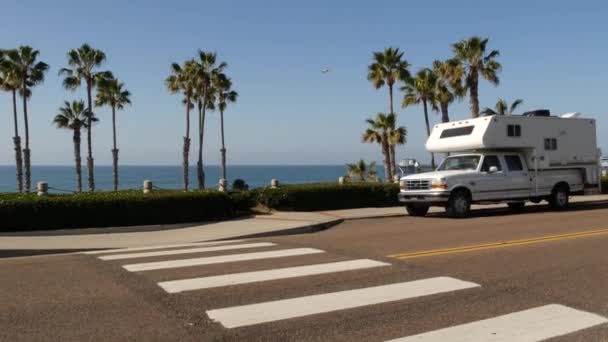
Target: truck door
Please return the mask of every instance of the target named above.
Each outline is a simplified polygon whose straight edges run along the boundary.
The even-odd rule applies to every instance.
[[[520,155],[516,154],[505,154],[504,158],[508,173],[507,176],[507,180],[509,185],[505,194],[510,198],[528,198],[531,193],[531,181],[529,172],[523,163]]]
[[[508,186],[506,174],[500,159],[497,155],[484,155],[482,165],[480,171],[481,173],[478,179],[476,189],[474,196],[474,200],[492,200],[505,198],[505,191]]]

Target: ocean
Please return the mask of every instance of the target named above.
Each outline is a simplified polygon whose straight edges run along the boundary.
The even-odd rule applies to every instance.
[[[337,182],[338,178],[347,174],[345,165],[282,165],[262,165],[258,166],[248,165],[229,165],[227,169],[229,185],[237,178],[244,179],[250,188],[254,188],[269,185],[271,178],[277,178],[281,184],[298,183],[327,182],[333,181]],[[151,180],[154,186],[166,189],[181,189],[183,186],[181,166],[119,166],[119,185],[121,189],[140,189],[144,180]],[[36,182],[41,181],[47,181],[52,192],[74,191],[76,186],[74,166],[32,166],[32,190],[35,190]],[[0,192],[11,192],[16,191],[16,182],[15,167],[11,165],[0,166]],[[96,186],[97,190],[112,190],[112,166],[96,166],[95,170]],[[221,167],[217,165],[205,166],[206,180],[206,187],[211,188],[217,188],[221,172]],[[197,185],[196,171],[193,166],[190,170],[190,186],[194,189]],[[83,189],[87,189],[87,170],[83,164]],[[378,166],[378,175],[383,176],[383,168]]]

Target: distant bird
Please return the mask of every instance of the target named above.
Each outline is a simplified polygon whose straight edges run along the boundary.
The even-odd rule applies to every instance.
[[[331,71],[331,69],[327,68],[326,68],[322,70],[322,73],[325,74]]]

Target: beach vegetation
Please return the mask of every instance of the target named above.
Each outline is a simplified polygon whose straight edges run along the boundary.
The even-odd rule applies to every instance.
[[[92,115],[85,106],[83,99],[71,102],[65,101],[63,106],[59,108],[59,112],[55,117],[53,121],[57,128],[62,129],[67,129],[72,131],[72,135],[74,154],[76,177],[76,191],[81,192],[82,188],[81,135],[81,131],[84,129],[88,129],[90,123],[96,122],[97,118]]]
[[[112,132],[113,138],[112,159],[113,187],[114,191],[118,191],[119,182],[118,169],[119,150],[117,144],[116,111],[124,109],[125,106],[131,104],[131,93],[125,88],[123,83],[113,78],[108,78],[100,81],[98,85],[98,90],[95,103],[95,106],[110,106],[112,113]]]
[[[23,118],[25,133],[25,145],[22,151],[24,168],[24,188],[26,192],[30,192],[31,188],[31,161],[30,138],[29,130],[28,101],[32,94],[32,89],[43,82],[45,78],[45,73],[49,70],[49,65],[43,62],[38,60],[39,55],[39,51],[29,46],[21,46],[16,49],[4,51],[5,62],[3,62],[6,68],[15,72],[17,80],[15,82],[20,86],[19,93],[22,99]]]
[[[95,191],[94,161],[92,143],[92,118],[94,117],[92,92],[103,79],[108,79],[114,77],[110,71],[101,71],[97,70],[106,62],[106,56],[103,51],[96,49],[85,43],[78,48],[69,50],[67,54],[68,67],[59,70],[59,76],[65,76],[63,83],[64,88],[74,91],[84,84],[86,90],[87,102],[87,109],[89,114],[89,121],[87,124],[87,158],[88,180],[88,187],[89,191]]]
[[[453,51],[455,59],[459,62],[464,71],[464,88],[468,91],[470,102],[471,114],[473,118],[479,117],[480,112],[479,105],[479,80],[480,76],[492,84],[499,85],[499,79],[498,74],[503,66],[496,60],[500,54],[498,50],[492,50],[486,53],[488,40],[477,36],[473,36],[453,44]]]

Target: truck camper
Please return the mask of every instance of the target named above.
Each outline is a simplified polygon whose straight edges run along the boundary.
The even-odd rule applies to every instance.
[[[551,116],[548,110],[539,110],[519,115],[496,115],[439,124],[435,125],[425,146],[429,152],[449,154],[435,171],[401,177],[399,200],[404,203],[409,215],[424,216],[431,206],[444,206],[449,215],[455,217],[465,217],[469,215],[471,204],[507,203],[513,210],[521,210],[527,201],[538,203],[545,199],[553,209],[565,209],[568,205],[570,195],[577,194],[597,193],[601,186],[600,154],[596,143],[596,123],[594,119],[584,118],[578,113],[569,113],[559,116]]]

